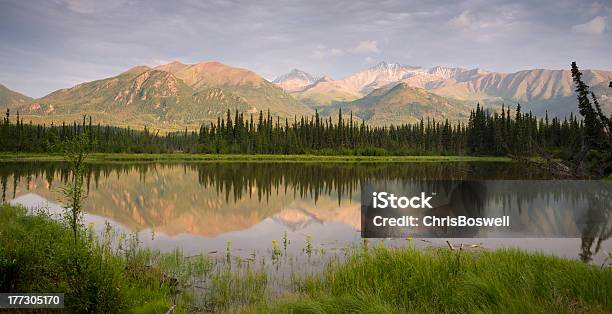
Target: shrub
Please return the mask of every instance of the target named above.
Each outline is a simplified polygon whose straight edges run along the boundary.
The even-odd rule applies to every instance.
[[[166,310],[170,307],[169,288],[160,284],[161,278],[155,278],[151,281],[143,280],[144,275],[151,272],[145,271],[127,276],[126,261],[115,254],[106,254],[91,233],[81,230],[77,245],[75,245],[72,230],[68,224],[54,220],[45,214],[27,215],[25,209],[6,205],[0,205],[0,269],[0,292],[47,292],[65,293],[65,304],[68,310],[75,313],[90,312],[114,313],[127,311],[151,302],[163,304]]]

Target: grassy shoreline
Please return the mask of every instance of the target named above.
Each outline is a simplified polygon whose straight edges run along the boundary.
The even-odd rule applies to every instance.
[[[603,269],[571,260],[513,249],[500,249],[493,251],[452,251],[444,249],[418,250],[412,247],[399,249],[375,248],[355,253],[343,264],[331,265],[321,277],[307,278],[300,283],[299,293],[280,300],[272,304],[272,312],[307,313],[370,312],[375,313],[542,313],[608,313],[612,308],[612,269],[608,267]]]
[[[271,298],[266,297],[266,274],[249,267],[241,273],[230,267],[215,271],[214,262],[207,257],[186,257],[179,251],[164,254],[141,247],[134,238],[114,248],[105,236],[99,240],[84,227],[76,250],[68,225],[44,214],[28,215],[23,208],[0,204],[0,292],[66,292],[66,306],[70,312],[95,312],[164,313],[172,307],[175,313],[198,312],[297,313],[334,313],[355,312],[394,313],[417,312],[543,312],[566,313],[582,312],[609,313],[612,309],[612,268],[585,264],[578,261],[515,250],[476,251],[439,249],[418,250],[410,246],[397,249],[374,246],[350,248],[347,261],[330,263],[323,273],[295,279],[295,291]],[[207,288],[193,292],[189,287],[204,284]],[[194,303],[198,299],[205,302]]]
[[[332,156],[322,155],[287,155],[243,154],[190,154],[184,153],[162,154],[100,153],[95,153],[88,156],[88,162],[92,163],[111,162],[507,162],[512,161],[509,157],[487,156],[371,156],[337,155]],[[58,154],[11,153],[10,153],[0,153],[0,162],[35,161],[64,161],[63,155]]]

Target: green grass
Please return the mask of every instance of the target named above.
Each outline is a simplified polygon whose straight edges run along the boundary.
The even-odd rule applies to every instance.
[[[603,269],[576,261],[512,250],[469,252],[450,251],[446,249],[418,250],[412,248],[396,249],[377,248],[358,252],[350,257],[348,262],[330,266],[322,277],[304,279],[300,285],[300,293],[275,302],[268,309],[273,312],[318,313],[336,313],[347,312],[370,313],[442,312],[465,313],[481,312],[494,313],[556,313],[593,312],[610,313],[612,309],[612,268]]]
[[[266,303],[266,299],[267,277],[265,273],[248,269],[240,271],[226,269],[212,275],[210,288],[204,296],[204,304],[203,308],[209,311],[219,310],[230,311],[243,307],[248,307],[256,304],[260,305]]]
[[[117,235],[109,228],[99,240],[85,227],[75,247],[69,226],[44,214],[28,215],[23,208],[0,204],[0,291],[31,292],[62,292],[66,294],[66,304],[70,312],[100,312],[165,313],[176,302],[175,313],[199,311],[214,312],[285,313],[407,313],[462,313],[466,312],[509,313],[537,312],[564,313],[612,313],[612,267],[589,265],[577,261],[514,250],[451,251],[447,249],[418,250],[412,247],[393,249],[378,246],[349,248],[346,261],[331,261],[323,273],[295,279],[293,292],[279,295],[269,293],[266,274],[254,268],[227,267],[203,256],[187,257],[179,250],[165,254],[142,248],[137,238]],[[205,287],[199,291],[189,289],[199,284]],[[118,246],[109,245],[114,239]]]
[[[65,293],[65,305],[70,312],[93,312],[116,313],[120,312],[143,313],[165,313],[173,304],[172,298],[176,296],[176,287],[184,278],[208,269],[204,260],[186,260],[182,254],[162,254],[140,248],[135,238],[125,238],[117,248],[111,248],[110,239],[96,239],[91,231],[82,230],[76,246],[70,227],[65,223],[54,220],[45,214],[27,215],[24,208],[0,205],[0,292],[50,292]],[[178,299],[178,313],[182,312],[184,300]],[[176,269],[181,269],[177,274],[172,272]]]
[[[88,156],[88,162],[96,163],[107,162],[207,162],[211,161],[218,162],[465,162],[469,161],[490,162],[507,162],[512,160],[506,157],[482,156],[353,156],[349,155],[335,156],[313,155],[287,155],[243,154],[190,154],[184,153],[162,154],[99,153],[95,153]],[[45,154],[21,153],[0,153],[0,161],[60,161],[64,160],[63,155]]]

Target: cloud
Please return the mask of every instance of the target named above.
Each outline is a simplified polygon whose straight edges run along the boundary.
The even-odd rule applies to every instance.
[[[607,17],[598,16],[585,23],[572,26],[572,31],[579,33],[588,34],[601,34],[605,31],[606,27],[606,21]]]
[[[516,30],[521,24],[525,22],[529,13],[521,6],[516,6],[508,5],[499,7],[472,9],[468,9],[461,11],[461,13],[448,20],[446,24],[451,27],[463,31],[471,32],[471,36],[478,36],[482,38],[491,37],[496,37],[505,34],[513,35],[517,34]]]
[[[374,41],[360,41],[357,46],[349,49],[349,52],[357,54],[379,53],[380,53],[380,50],[379,50],[377,41],[373,40]]]
[[[125,4],[128,0],[114,0],[108,1],[86,0],[66,0],[65,4],[68,9],[75,12],[83,14],[89,14],[111,10],[119,8]]]
[[[335,56],[342,55],[345,53],[344,50],[337,48],[333,48],[330,50],[330,54]]]
[[[602,12],[612,12],[612,7],[610,7],[610,6],[600,2],[593,2],[589,10],[592,14],[602,14]]]
[[[312,57],[316,59],[322,59],[327,56],[336,56],[347,55],[370,54],[374,53],[377,54],[381,52],[378,47],[378,43],[375,39],[371,41],[361,41],[356,45],[352,47],[344,49],[340,48],[328,48],[321,44],[317,45],[312,53]]]
[[[0,1],[0,37],[5,44],[0,46],[0,82],[32,96],[41,96],[76,80],[94,80],[115,75],[134,65],[144,64],[153,65],[176,59],[186,62],[213,60],[250,69],[270,77],[285,72],[290,67],[304,68],[334,77],[347,76],[362,68],[366,58],[425,66],[446,65],[483,68],[488,70],[510,72],[530,68],[566,68],[569,61],[576,60],[585,68],[612,69],[612,60],[608,55],[612,48],[612,6],[610,0],[492,0],[441,0],[435,1],[401,0],[372,1],[362,0],[338,0],[284,1],[282,5],[272,0],[251,1],[245,0],[178,0],[174,1],[94,0]],[[600,35],[576,36],[581,30]]]
[[[319,44],[315,47],[315,48],[312,53],[312,57],[316,59],[323,59],[325,56],[327,52],[325,45]]]
[[[465,10],[459,15],[455,17],[448,21],[448,24],[454,27],[465,29],[471,28],[475,21],[475,18],[470,14],[469,10]]]

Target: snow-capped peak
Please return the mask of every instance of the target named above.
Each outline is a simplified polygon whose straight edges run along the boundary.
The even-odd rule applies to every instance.
[[[314,76],[308,73],[298,69],[293,69],[288,73],[280,76],[276,78],[273,82],[279,86],[286,91],[290,92],[297,91],[301,90],[314,83],[318,81],[319,77]]]
[[[347,85],[356,90],[363,92],[367,92],[379,87],[381,87],[390,83],[399,81],[406,76],[417,71],[424,71],[419,67],[404,66],[398,63],[389,63],[384,61],[377,64],[372,67],[356,73],[348,77],[343,80]]]
[[[282,83],[291,80],[298,80],[305,81],[311,83],[313,83],[319,79],[319,78],[312,75],[308,73],[298,69],[292,69],[290,72],[280,76],[276,78],[273,82],[276,83]]]

